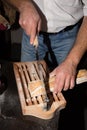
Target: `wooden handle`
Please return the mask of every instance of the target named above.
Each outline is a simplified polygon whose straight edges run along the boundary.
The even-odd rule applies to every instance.
[[[33,44],[37,49],[38,45],[38,40],[37,35],[34,41],[34,44]]]
[[[82,83],[87,82],[87,70],[85,69],[81,69],[83,70],[79,70],[78,75],[77,73],[76,84],[78,84]]]
[[[79,70],[77,74],[77,78],[81,78],[82,77],[87,76],[87,70],[86,69],[82,69],[80,70]]]

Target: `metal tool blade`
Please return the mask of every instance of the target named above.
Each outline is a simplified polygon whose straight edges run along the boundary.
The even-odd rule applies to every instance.
[[[38,50],[38,46],[35,46],[36,57],[38,69],[39,74],[40,78],[43,83],[44,88],[45,87],[43,73],[42,75],[41,64],[39,62],[39,55]],[[48,99],[47,93],[44,95],[42,95],[43,99],[43,100],[45,104],[43,107],[44,110],[48,110],[47,109],[48,104],[47,104],[49,101],[49,97]],[[38,41],[36,39],[36,41],[38,45]],[[46,88],[45,89],[46,91]]]

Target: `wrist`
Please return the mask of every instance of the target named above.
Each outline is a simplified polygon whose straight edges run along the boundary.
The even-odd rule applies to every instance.
[[[74,57],[67,56],[67,57],[65,61],[69,64],[75,67],[76,69],[78,65],[80,61],[81,60],[77,57],[73,56]]]
[[[85,49],[82,49],[82,48],[78,46],[78,47],[75,46],[70,52],[66,58],[66,61],[70,63],[76,67],[76,69],[85,51]]]
[[[28,7],[29,9],[29,7],[32,3],[32,0],[25,0],[20,2],[18,7],[17,7],[19,12],[21,12],[26,8]]]

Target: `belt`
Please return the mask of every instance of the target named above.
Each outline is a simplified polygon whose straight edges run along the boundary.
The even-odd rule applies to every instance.
[[[82,22],[82,18],[80,21],[73,25],[68,26],[64,28],[64,29],[59,32],[53,32],[53,33],[41,31],[40,30],[39,34],[46,35],[55,35],[59,33],[71,30],[77,25],[80,26]]]

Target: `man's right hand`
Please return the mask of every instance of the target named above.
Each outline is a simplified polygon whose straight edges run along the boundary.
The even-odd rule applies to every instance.
[[[22,3],[20,8],[19,9],[20,14],[19,21],[20,26],[23,28],[26,33],[26,34],[30,36],[30,43],[33,44],[37,33],[40,31],[41,23],[41,19],[39,14],[38,13],[38,12],[33,4],[33,2],[31,1],[24,1],[26,2]]]

